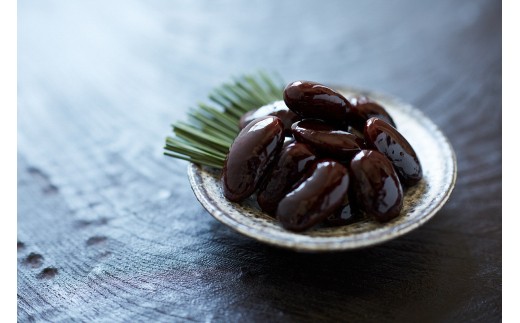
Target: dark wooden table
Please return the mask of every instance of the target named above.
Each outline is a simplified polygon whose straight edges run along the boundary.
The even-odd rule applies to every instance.
[[[254,321],[493,322],[501,320],[502,303],[501,248],[502,175],[501,118],[501,2],[492,0],[438,1],[196,1],[122,1],[18,1],[18,321],[152,322],[195,321],[248,322]],[[197,203],[186,177],[186,163],[162,156],[162,147],[172,121],[184,119],[188,108],[205,98],[210,89],[234,76],[259,70],[277,71],[287,81],[306,79],[332,84],[347,85],[394,94],[415,105],[434,121],[450,139],[458,158],[458,183],[448,203],[430,222],[412,233],[373,248],[333,254],[300,254],[267,246],[240,235],[215,220]]]

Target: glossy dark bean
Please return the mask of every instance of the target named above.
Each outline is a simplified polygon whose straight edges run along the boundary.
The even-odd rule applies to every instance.
[[[293,124],[292,129],[293,135],[297,141],[305,143],[314,148],[317,152],[323,156],[332,157],[344,160],[351,158],[364,147],[364,143],[362,139],[346,131],[338,130],[322,121],[313,119],[306,119]]]
[[[341,206],[347,193],[349,184],[349,176],[347,168],[333,160],[325,159],[317,162],[309,169],[304,178],[290,193],[280,201],[276,212],[276,216],[279,220],[284,228],[294,231],[303,231],[323,221]]]
[[[348,112],[351,106],[348,100],[341,94],[330,88],[318,83],[306,81],[298,81],[288,84],[284,90],[284,100],[288,108],[304,118],[320,119],[335,124],[343,124],[346,120]]]
[[[325,221],[325,226],[341,226],[351,224],[360,221],[363,217],[363,213],[357,201],[354,179],[351,175],[349,181],[349,188],[341,207],[330,215]]]
[[[422,177],[422,169],[417,155],[412,147],[406,139],[394,128],[389,124],[382,120],[377,118],[370,118],[366,123],[364,132],[366,141],[368,146],[384,154],[392,163],[404,186],[411,186],[418,182]]]
[[[279,202],[291,189],[296,182],[302,178],[305,173],[313,163],[316,158],[310,147],[305,144],[294,142],[282,149],[277,162],[269,175],[262,184],[257,195],[257,201],[262,210],[269,214],[274,215]]]
[[[363,132],[366,121],[372,117],[376,117],[381,119],[392,125],[396,129],[396,125],[390,115],[382,106],[371,100],[366,97],[358,97],[350,99],[351,107],[348,113],[347,117],[349,125],[361,132]]]
[[[276,117],[269,116],[255,120],[248,124],[239,134],[234,141],[227,156],[222,173],[222,181],[224,196],[231,201],[238,202],[248,197],[254,192],[266,170],[275,159],[281,148],[284,142],[283,127],[282,121]]]
[[[381,153],[377,151],[366,150],[362,150],[351,160],[350,167],[353,184],[355,188],[357,203],[362,210],[379,222],[386,222],[398,216],[403,206],[403,191],[398,177],[390,161]]]
[[[240,118],[239,125],[240,129],[243,129],[247,124],[256,119],[267,116],[275,116],[281,119],[283,123],[286,135],[291,135],[291,125],[295,122],[301,119],[301,118],[288,108],[284,102],[285,101],[280,100],[267,105],[261,107],[255,110],[250,111],[245,114]]]

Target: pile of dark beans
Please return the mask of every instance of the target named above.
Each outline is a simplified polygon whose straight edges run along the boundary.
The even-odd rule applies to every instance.
[[[292,231],[303,231],[319,224],[334,226],[350,224],[366,216],[381,222],[386,222],[398,216],[403,206],[403,189],[416,184],[422,177],[422,169],[416,154],[410,144],[398,131],[392,118],[382,106],[366,97],[358,97],[348,100],[335,90],[315,82],[295,81],[286,86],[283,95],[284,99],[247,113],[240,119],[240,132],[230,148],[222,173],[223,194],[229,201],[240,202],[256,192],[257,202],[263,211],[279,220],[283,227]]]

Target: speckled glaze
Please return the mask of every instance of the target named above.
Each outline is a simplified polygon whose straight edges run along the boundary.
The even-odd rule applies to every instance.
[[[277,220],[260,211],[254,195],[241,203],[233,203],[224,198],[219,180],[220,171],[190,163],[188,170],[189,180],[196,197],[212,216],[242,234],[268,244],[298,251],[311,252],[325,252],[346,250],[372,246],[393,239],[413,230],[428,221],[447,201],[455,185],[457,169],[455,153],[447,139],[432,121],[418,110],[394,97],[383,94],[338,87],[340,93],[349,98],[361,95],[367,96],[384,107],[390,114],[401,132],[410,142],[422,163],[423,179],[416,185],[406,190],[403,209],[398,217],[384,224],[368,219],[345,226],[333,227],[320,227],[299,233],[295,233],[284,229]]]

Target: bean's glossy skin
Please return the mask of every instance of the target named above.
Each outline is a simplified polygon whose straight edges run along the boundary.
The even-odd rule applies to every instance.
[[[338,130],[322,121],[313,119],[304,119],[293,124],[292,129],[293,135],[297,141],[305,143],[314,148],[322,156],[337,158],[343,160],[351,158],[364,147],[364,143],[362,139],[344,130]]]
[[[387,122],[395,128],[396,128],[395,123],[388,112],[380,105],[366,97],[357,97],[349,100],[352,106],[348,113],[347,119],[350,126],[363,133],[366,121],[372,117],[376,117],[383,120]]]
[[[274,167],[269,175],[262,184],[257,195],[257,201],[262,210],[273,216],[279,202],[291,189],[295,183],[299,181],[317,158],[310,147],[302,143],[295,142],[290,144],[282,150]]]
[[[284,228],[293,231],[299,232],[310,228],[324,220],[340,207],[343,203],[348,190],[349,182],[349,174],[347,168],[334,160],[328,159],[324,159],[318,161],[310,168],[302,181],[280,201],[276,212],[276,216],[279,220]]]
[[[383,120],[376,118],[370,118],[366,123],[364,132],[366,141],[368,146],[384,154],[392,163],[403,184],[409,186],[416,184],[422,177],[422,168],[416,153],[407,140],[393,127]]]
[[[242,129],[248,124],[252,121],[259,118],[267,116],[275,116],[281,119],[283,123],[286,136],[291,134],[291,125],[295,122],[302,119],[287,107],[284,101],[280,100],[267,105],[261,107],[255,110],[250,111],[245,114],[240,118],[239,125],[240,129]]]
[[[403,206],[403,191],[398,177],[390,161],[381,153],[377,151],[367,150],[361,150],[352,160],[350,164],[350,169],[352,178],[352,182],[355,188],[357,203],[362,210],[369,216],[380,222],[386,222],[398,216]]]
[[[255,120],[248,124],[238,135],[231,146],[228,154],[226,158],[222,173],[222,181],[224,196],[229,200],[235,202],[242,201],[253,193],[259,184],[263,175],[279,153],[284,142],[283,127],[282,121],[276,117],[269,116]]]
[[[323,223],[327,226],[341,226],[351,224],[360,220],[363,218],[363,213],[358,205],[356,198],[355,191],[354,178],[350,176],[349,188],[341,207],[330,215]]]
[[[287,107],[303,118],[319,119],[336,124],[343,124],[346,120],[348,111],[352,106],[344,96],[330,88],[318,83],[306,81],[296,81],[287,85],[283,94]]]

